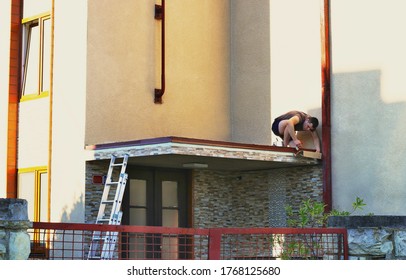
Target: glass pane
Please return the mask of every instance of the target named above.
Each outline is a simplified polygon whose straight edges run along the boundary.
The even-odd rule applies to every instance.
[[[178,183],[175,181],[162,181],[162,206],[165,207],[177,207],[178,205],[178,198],[177,193]]]
[[[146,195],[146,189],[147,183],[145,180],[131,179],[130,182],[130,206],[146,206],[146,200],[147,202]]]
[[[162,212],[162,226],[173,227],[178,227],[178,210],[176,209],[163,209]]]
[[[40,173],[40,220],[42,222],[48,222],[48,186],[47,173]]]
[[[50,83],[50,67],[51,45],[51,20],[48,19],[43,22],[44,26],[43,25],[44,30],[43,35],[43,52],[42,63],[43,61],[42,68],[43,66],[42,73],[42,86],[41,91],[49,91]]]
[[[39,54],[39,45],[40,47],[39,40],[40,36],[39,35],[39,25],[31,25],[29,29],[29,33],[27,43],[26,55],[25,60],[25,65],[24,88],[23,95],[28,94],[38,94],[38,88]]]
[[[129,242],[129,255],[130,259],[145,259],[146,250],[146,246],[147,242],[146,241],[146,236],[142,235],[131,234],[131,235],[128,242]]]
[[[147,213],[146,209],[140,208],[131,208],[130,211],[130,225],[146,226],[147,225],[146,221],[147,221],[146,217],[147,219],[146,213]]]
[[[32,222],[34,218],[35,196],[35,174],[34,172],[30,172],[28,173],[19,173],[18,176],[18,198],[19,198],[27,200],[28,204],[28,219]]]
[[[162,259],[166,260],[171,259],[178,259],[178,242],[179,242],[177,237],[163,237],[162,244]]]

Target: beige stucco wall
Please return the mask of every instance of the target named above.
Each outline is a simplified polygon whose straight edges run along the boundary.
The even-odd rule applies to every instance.
[[[156,1],[149,0],[143,1],[124,0],[119,2],[112,0],[89,0],[88,12],[87,89],[86,144],[92,144],[167,136],[171,135],[207,139],[230,140],[229,71],[229,0],[194,0],[186,1],[182,0],[166,1],[166,89],[163,99],[163,104],[154,104],[153,92],[155,87],[160,88],[160,22],[154,19],[154,5]]]
[[[241,0],[232,0],[231,5],[231,47],[230,51],[231,55],[231,107],[232,129],[232,140],[239,142],[266,144],[271,144],[271,119],[270,115],[271,111],[271,99],[270,50],[270,0],[255,0],[251,1]]]
[[[404,155],[406,135],[406,86],[404,77],[406,61],[404,29],[406,22],[404,15],[406,4],[403,0],[378,0],[374,1],[362,0],[332,0],[331,11],[332,47],[332,151],[333,207],[349,210],[356,196],[363,198],[366,204],[365,213],[397,215],[405,215],[406,189],[406,159]]]
[[[298,0],[284,1],[286,0],[270,0],[271,17],[271,97],[271,116],[272,120],[285,112],[293,110],[299,110],[307,113],[319,119],[320,125],[317,130],[321,138],[321,62],[320,19],[321,11],[320,0],[312,0],[308,1]],[[307,148],[313,148],[313,144],[308,135],[303,134],[306,140],[305,144]],[[272,142],[278,138],[272,134]]]
[[[8,99],[9,65],[10,36],[10,18],[11,2],[9,1],[0,1],[0,38],[2,38],[0,41],[0,61],[3,61],[0,64],[0,197],[6,197],[7,160],[7,141]]]

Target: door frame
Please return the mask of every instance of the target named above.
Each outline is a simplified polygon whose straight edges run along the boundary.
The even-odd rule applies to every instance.
[[[129,185],[124,195],[122,207],[123,215],[122,223],[129,226],[130,217],[129,213],[131,208],[129,203],[130,195],[130,179],[139,179],[147,181],[146,191],[147,201],[147,215],[146,220],[147,226],[162,226],[162,181],[169,180],[173,180],[179,182],[180,190],[178,188],[178,226],[183,228],[192,227],[192,201],[191,197],[192,193],[192,171],[184,169],[172,169],[148,167],[132,166],[127,166],[128,180]],[[160,234],[152,234],[146,236],[146,253],[145,258],[150,258],[159,259],[162,255],[162,242],[165,237]],[[190,240],[179,237],[178,241],[185,240],[178,243],[178,259],[187,259],[191,257],[192,252],[188,251]],[[131,237],[125,236],[123,240],[123,252],[127,251],[125,247]]]

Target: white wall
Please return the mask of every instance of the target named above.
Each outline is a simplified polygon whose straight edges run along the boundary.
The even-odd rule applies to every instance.
[[[10,37],[10,21],[11,1],[4,0],[0,2],[0,62],[1,60],[0,67],[0,197],[6,197],[7,162],[7,144],[8,112],[8,107],[9,63]]]
[[[406,54],[405,18],[406,2],[402,0],[331,0],[332,61],[332,165],[333,207],[345,210],[349,209],[356,196],[363,198],[366,204],[365,212],[386,215],[406,215],[406,189],[406,161],[405,152],[406,130],[406,89],[405,76]]]
[[[271,75],[271,116],[272,120],[285,112],[292,110],[299,110],[308,113],[313,116],[319,118],[320,124],[318,130],[320,136],[321,134],[321,52],[320,29],[320,17],[321,11],[320,0],[308,0],[310,1],[296,0],[287,1],[283,0],[271,0]],[[273,141],[277,138],[272,133]]]
[[[55,42],[53,92],[53,127],[51,175],[51,202],[52,212],[51,221],[76,222],[84,222],[84,215],[85,171],[84,137],[86,88],[86,65],[87,1],[81,0],[66,1],[62,0],[55,0]]]
[[[32,100],[24,102],[20,102],[19,107],[19,129],[18,168],[28,168],[36,166],[48,166],[49,130],[49,98],[39,98],[41,99]]]
[[[32,16],[44,13],[44,11],[49,12],[52,4],[52,0],[26,0],[22,1],[24,2],[22,6],[23,8],[23,15],[27,15]]]

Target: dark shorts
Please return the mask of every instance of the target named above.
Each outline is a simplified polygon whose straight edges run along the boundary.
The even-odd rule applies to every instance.
[[[272,130],[274,134],[282,138],[283,138],[279,133],[279,122],[281,121],[274,120],[274,121],[272,125]]]

